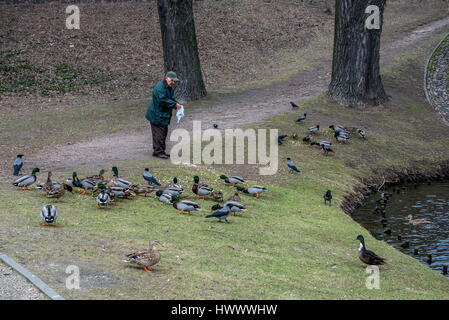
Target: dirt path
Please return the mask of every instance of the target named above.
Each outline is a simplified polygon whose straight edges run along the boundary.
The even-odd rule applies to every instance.
[[[36,288],[33,284],[29,282],[14,270],[8,266],[0,262],[0,300],[44,300],[48,299],[45,295]]]
[[[300,73],[288,81],[277,83],[261,89],[252,89],[238,94],[223,94],[218,96],[219,104],[190,112],[186,109],[186,115],[178,126],[175,117],[173,117],[170,131],[174,128],[184,128],[191,131],[192,125],[192,120],[202,120],[202,128],[212,128],[212,123],[218,123],[220,129],[230,128],[242,125],[249,122],[258,121],[268,116],[292,110],[289,101],[299,102],[317,95],[326,90],[330,81],[331,67],[331,61],[324,61],[314,70]],[[108,134],[68,145],[52,146],[27,157],[27,162],[38,165],[42,168],[50,167],[56,171],[65,171],[73,168],[107,166],[125,161],[144,159],[151,156],[152,147],[150,130],[148,125],[148,130],[120,133]],[[391,61],[393,57],[413,47],[419,46],[419,42],[439,32],[449,25],[449,17],[420,27],[401,38],[385,44],[381,47],[381,64],[384,65]],[[172,143],[168,142],[169,148]],[[300,110],[295,112],[299,114]]]

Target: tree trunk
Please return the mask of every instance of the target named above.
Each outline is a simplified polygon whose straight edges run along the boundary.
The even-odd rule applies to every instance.
[[[192,0],[157,0],[161,31],[165,72],[170,71],[175,71],[180,81],[175,85],[175,92],[176,98],[180,101],[186,101],[199,99],[207,94],[202,75],[198,53],[198,51],[193,13]]]
[[[380,43],[383,21],[383,16],[386,0],[336,0],[335,17],[335,29],[332,74],[332,79],[329,88],[329,92],[333,99],[344,106],[351,106],[364,107],[368,105],[377,105],[386,101],[387,97],[381,81],[379,60],[380,56]],[[369,5],[375,5],[379,8],[380,17],[379,29],[367,29],[364,22],[372,15],[364,12]]]

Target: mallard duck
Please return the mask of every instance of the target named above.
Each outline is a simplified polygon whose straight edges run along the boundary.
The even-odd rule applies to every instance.
[[[200,200],[204,200],[205,200],[205,196],[210,195],[212,194],[213,190],[213,189],[204,184],[199,185],[199,178],[198,176],[194,176],[194,183],[192,187],[192,192],[196,194]]]
[[[178,181],[177,177],[174,177],[173,180],[173,184],[170,186],[177,188],[181,190],[183,190],[182,186],[179,184],[178,185]]]
[[[150,193],[154,191],[156,188],[152,185],[136,185],[138,186],[134,187],[133,192],[137,194],[144,194],[145,197]]]
[[[319,130],[319,125],[315,125],[317,126],[309,127],[308,129],[309,133],[310,131],[312,135],[315,135]]]
[[[56,184],[56,186],[61,185],[57,183],[53,183],[51,179],[52,173],[53,172],[49,171],[47,177],[47,181],[44,183],[38,184],[36,187],[36,188],[44,191],[47,192],[47,191],[52,189],[54,184]]]
[[[115,187],[128,188],[132,190],[132,189],[137,185],[125,179],[118,176],[118,168],[114,166],[110,169],[113,171],[113,177],[107,185],[109,187]]]
[[[181,214],[183,212],[188,212],[189,216],[191,211],[199,211],[201,210],[200,206],[196,203],[188,200],[185,200],[179,201],[179,198],[175,195],[173,195],[171,201],[172,199],[172,204],[174,208],[178,210],[177,214]]]
[[[263,192],[267,191],[267,188],[263,186],[258,185],[254,185],[246,188],[239,186],[237,186],[237,190],[247,194],[249,194],[253,196],[256,196],[256,198],[259,198],[259,194]]]
[[[137,251],[130,254],[126,255],[129,259],[124,261],[136,265],[142,266],[146,272],[152,272],[151,267],[156,264],[160,261],[160,252],[154,247],[157,246],[162,247],[162,246],[158,239],[152,239],[149,244],[149,248]]]
[[[82,193],[83,195],[87,193],[87,190],[92,190],[93,193],[96,183],[88,179],[79,179],[76,172],[74,172],[72,173],[72,177],[71,184],[76,187],[77,187],[80,192],[80,188],[81,189],[85,190]],[[71,180],[67,180],[68,183]]]
[[[366,249],[364,241],[364,237],[362,235],[358,235],[356,239],[360,241],[360,245],[358,251],[358,256],[360,260],[366,264],[371,265],[381,265],[385,263],[384,259],[380,257],[373,252],[369,250]]]
[[[120,198],[131,199],[135,197],[136,195],[136,194],[133,190],[129,188],[115,187],[108,187],[108,190],[110,190],[110,192],[114,193],[115,197]]]
[[[101,191],[100,192],[96,198],[97,206],[100,208],[107,208],[111,200],[110,196],[106,189],[106,186],[103,184],[99,184],[98,187]]]
[[[40,216],[43,221],[42,225],[45,226],[49,226],[47,225],[52,224],[57,227],[56,220],[58,217],[58,213],[54,205],[45,205],[41,211],[40,214]]]
[[[346,130],[346,128],[342,126],[338,125],[331,125],[328,127],[334,131],[338,131],[337,132],[342,130]]]
[[[357,129],[357,132],[362,139],[365,140],[366,140],[366,132],[362,129]]]
[[[311,144],[311,146],[316,145],[320,147],[321,149],[325,148],[323,147],[326,146],[330,147],[332,144],[331,142],[327,141],[320,141],[319,143],[315,142],[311,142],[310,146]]]
[[[291,159],[292,158],[287,158],[287,166],[288,170],[290,173],[295,172],[301,173],[299,172],[301,171],[296,168],[298,167],[296,167]]]
[[[164,193],[164,191],[162,190],[158,190],[156,193],[155,197],[157,197],[159,201],[160,201],[166,204],[172,205],[172,197],[173,195],[168,193]]]
[[[241,201],[241,197],[240,197],[238,192],[235,192],[234,195],[233,194],[230,198],[229,197],[227,201],[234,201],[239,202]]]
[[[331,205],[332,196],[331,191],[332,190],[327,190],[323,197],[324,198],[324,202],[325,206],[328,200],[329,201],[329,205]]]
[[[230,210],[231,204],[227,203],[229,204],[226,205],[221,209],[211,214],[206,216],[205,218],[215,217],[219,219],[220,223],[223,219],[224,220],[228,223],[230,222],[227,219],[230,213]]]
[[[178,196],[182,194],[183,193],[183,189],[172,185],[164,189],[164,193],[172,195],[178,195]]]
[[[297,119],[296,122],[303,123],[305,122],[307,117],[307,113],[305,113]]]
[[[46,183],[42,183],[37,185],[36,188],[41,190],[45,192],[45,196],[48,198],[57,198],[58,200],[65,194],[66,190],[70,192],[73,192],[73,188],[69,185],[65,184],[66,183],[61,184],[57,182],[51,180],[52,172],[50,171],[49,170]]]
[[[12,183],[13,185],[18,187],[22,187],[22,190],[31,190],[31,188],[29,188],[29,186],[36,182],[37,179],[36,174],[41,171],[40,170],[39,168],[34,168],[32,171],[31,175],[26,175],[19,178]]]
[[[218,204],[216,204],[212,206],[210,212],[224,208],[225,206],[229,206],[230,210],[230,215],[234,215],[234,213],[239,212],[246,211],[246,209],[243,204],[240,203],[236,201],[228,201],[223,204],[224,205]]]
[[[221,176],[220,174],[220,179],[224,180],[225,183],[230,184],[230,183],[232,184],[231,188],[235,187],[238,184],[245,184],[245,179],[241,177],[237,176],[235,176],[227,177],[226,175],[222,174]]]
[[[309,135],[303,138],[303,142],[307,144],[311,144],[313,139],[313,135]]]
[[[334,136],[339,143],[340,144],[346,143],[349,139],[349,137],[341,135],[338,134],[340,133],[335,132]]]
[[[54,183],[52,189],[47,191],[46,193],[46,197],[49,198],[55,198],[58,200],[64,195],[66,191],[73,192],[73,188],[70,186],[64,183],[61,185],[57,183]]]
[[[148,183],[149,184],[154,184],[158,186],[160,186],[161,185],[151,173],[149,172],[149,168],[145,168],[144,170],[143,177]]]
[[[87,176],[85,179],[89,180],[97,184],[104,183],[105,181],[104,176],[105,170],[103,169],[101,169],[98,175],[95,175]]]
[[[410,213],[407,217],[409,223],[413,224],[414,225],[429,223],[430,223],[430,222],[424,219],[412,219],[413,217]]]
[[[341,132],[336,132],[335,131],[334,136],[336,135],[347,138],[350,138],[351,134],[349,132],[343,131],[339,131]]]
[[[222,202],[223,200],[223,195],[222,191],[218,190],[214,190],[211,195],[214,200],[218,202]]]
[[[19,154],[18,156],[17,154],[15,161],[13,163],[13,170],[14,168],[13,174],[14,176],[18,176],[23,165],[23,161],[22,160],[23,154]]]
[[[181,185],[178,184],[178,180],[175,176],[173,179],[173,184],[165,189],[164,192],[165,193],[171,194],[174,195],[181,195],[184,191]]]
[[[118,205],[116,203],[116,193],[113,192],[111,188],[106,186],[104,183],[101,183],[96,185],[94,189],[93,194],[97,196],[102,192],[102,189],[98,187],[101,184],[105,186],[106,189],[105,190],[108,195],[109,195],[110,201],[112,201],[114,205]],[[113,187],[116,188],[121,189],[118,187]]]

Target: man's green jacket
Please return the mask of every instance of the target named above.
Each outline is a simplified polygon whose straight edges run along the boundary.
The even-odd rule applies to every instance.
[[[173,88],[169,87],[165,87],[163,79],[162,81],[158,82],[154,88],[152,94],[152,98],[148,108],[145,116],[147,120],[156,125],[163,126],[168,126],[170,122],[173,108],[175,108],[178,102],[173,98],[174,94]]]

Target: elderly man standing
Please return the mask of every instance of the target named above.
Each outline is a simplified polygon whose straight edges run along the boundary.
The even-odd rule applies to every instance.
[[[153,143],[153,156],[164,159],[168,159],[170,156],[165,151],[166,146],[165,142],[168,132],[168,126],[170,123],[173,108],[179,109],[181,106],[174,98],[174,92],[173,85],[179,80],[175,72],[169,70],[163,80],[157,83],[152,92],[152,98],[146,113],[146,118],[151,124]]]

